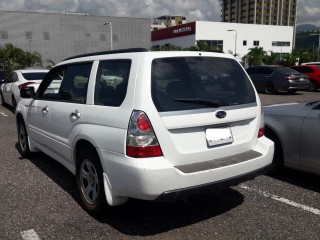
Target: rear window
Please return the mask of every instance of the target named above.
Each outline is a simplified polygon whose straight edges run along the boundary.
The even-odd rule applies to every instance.
[[[48,73],[46,72],[32,72],[28,73],[22,73],[23,77],[27,80],[42,80],[45,76]]]
[[[251,83],[242,68],[236,61],[232,59],[213,57],[174,57],[172,58],[163,58],[153,60],[152,67],[152,97],[156,107],[159,112],[187,110],[237,105],[252,103],[256,102],[255,93]]]
[[[298,72],[297,71],[287,67],[281,67],[277,68],[277,71],[284,74],[297,74]]]

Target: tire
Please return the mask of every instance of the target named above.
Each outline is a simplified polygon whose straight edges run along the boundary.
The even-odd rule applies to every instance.
[[[297,92],[299,90],[288,90],[289,95],[290,94],[293,94]]]
[[[17,128],[18,136],[18,147],[19,145],[18,151],[20,152],[21,156],[25,158],[30,156],[31,154],[31,152],[29,148],[28,134],[26,128],[26,127],[23,121],[21,120],[19,120]]]
[[[104,189],[103,180],[103,172],[99,157],[95,150],[91,149],[84,149],[78,154],[77,161],[77,166],[76,173],[77,185],[80,196],[85,209],[88,213],[94,216],[98,216],[101,215],[107,206]]]
[[[1,103],[4,107],[5,103],[2,91],[0,91],[0,92]]]
[[[14,96],[12,94],[12,104],[13,112],[15,112],[16,111],[17,103]]]
[[[316,82],[312,80],[311,82],[310,80],[310,86],[309,91],[316,92],[318,90],[318,86]]]
[[[275,83],[271,82],[269,82],[265,84],[265,88],[264,88],[266,93],[270,95],[276,94],[278,91],[277,92],[277,87]]]
[[[284,165],[283,151],[280,140],[278,138],[270,129],[266,129],[265,134],[265,136],[273,141],[275,145],[274,155],[272,163],[270,169],[268,173],[274,175],[281,173],[283,171]]]

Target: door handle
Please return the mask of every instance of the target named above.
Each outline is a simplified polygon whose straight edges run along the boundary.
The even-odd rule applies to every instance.
[[[71,113],[71,117],[74,118],[80,118],[81,115],[79,111],[77,110],[75,110]]]
[[[43,113],[47,113],[49,109],[47,106],[47,105],[43,107],[42,110]]]

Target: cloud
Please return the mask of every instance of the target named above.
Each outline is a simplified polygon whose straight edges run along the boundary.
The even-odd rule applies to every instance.
[[[319,16],[320,9],[320,5],[319,0],[301,0],[299,1],[298,10],[298,16],[297,21],[299,24],[304,23],[314,24],[315,25],[320,26],[320,14]]]
[[[0,0],[0,10],[22,11],[45,12],[53,12],[64,13],[65,11],[80,12],[87,12],[93,15],[104,16],[129,17],[142,18],[148,18],[152,19],[164,15],[181,15],[186,16],[187,21],[203,20],[206,21],[220,21],[221,12],[219,0],[173,0],[104,0],[23,0]],[[311,23],[320,26],[320,16],[319,18],[320,7],[319,0],[299,0],[298,19],[298,23]]]

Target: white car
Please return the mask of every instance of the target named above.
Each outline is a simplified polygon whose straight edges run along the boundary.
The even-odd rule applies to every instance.
[[[191,194],[212,191],[251,179],[267,170],[272,161],[274,149],[274,143],[264,136],[264,123],[260,99],[244,69],[233,56],[221,53],[172,51],[173,52],[149,52],[143,49],[129,49],[100,53],[88,54],[67,59],[57,65],[48,73],[35,95],[33,87],[21,88],[21,96],[25,98],[19,102],[16,112],[19,146],[22,156],[27,157],[34,151],[42,151],[63,165],[76,176],[78,188],[85,209],[91,214],[100,214],[102,209],[107,206],[115,206],[126,202],[130,198],[149,200],[170,200],[180,197],[186,197]]]
[[[44,69],[24,69],[22,70],[17,70],[13,71],[11,75],[6,79],[5,83],[1,85],[1,90],[0,92],[2,104],[7,104],[13,107],[14,111],[16,107],[16,106],[20,99],[20,89],[26,86],[33,86],[36,91],[40,83],[46,74],[47,74],[48,70]]]

